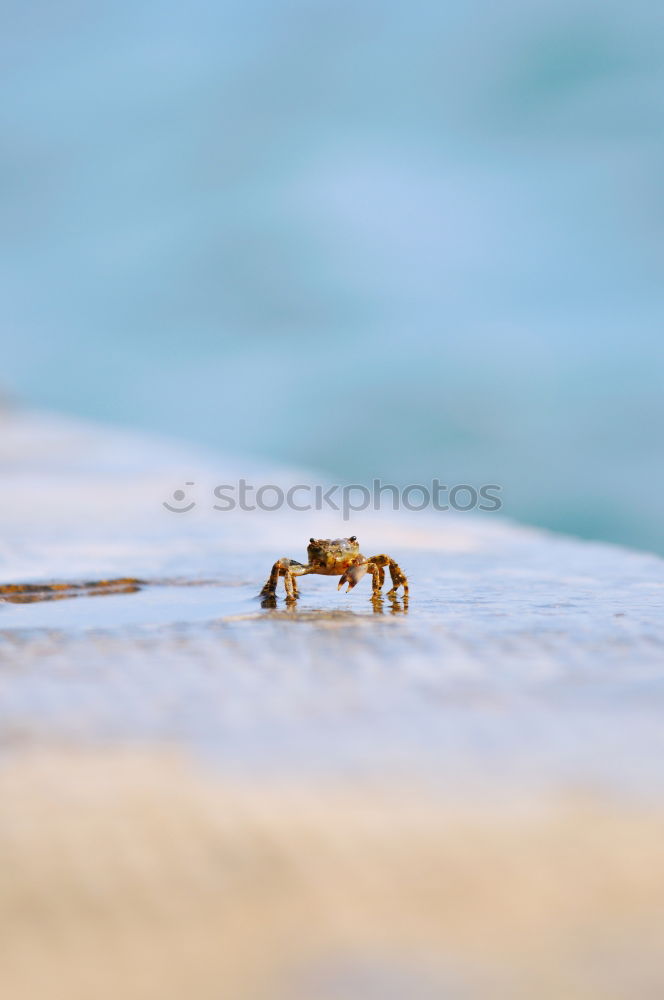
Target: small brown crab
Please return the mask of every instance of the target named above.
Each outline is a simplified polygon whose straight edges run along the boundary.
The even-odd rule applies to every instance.
[[[270,599],[275,596],[279,577],[283,575],[287,599],[294,599],[298,597],[296,577],[311,574],[340,576],[338,590],[346,583],[350,592],[368,571],[372,571],[373,579],[372,598],[380,595],[385,576],[384,567],[388,566],[393,586],[386,596],[395,597],[399,586],[403,586],[404,597],[408,596],[408,584],[406,576],[396,562],[386,554],[380,554],[368,558],[361,554],[356,536],[341,539],[310,539],[307,549],[309,563],[305,564],[285,557],[276,561],[259,596]]]

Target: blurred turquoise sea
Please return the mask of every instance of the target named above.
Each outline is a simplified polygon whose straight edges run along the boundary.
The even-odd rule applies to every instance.
[[[2,151],[0,276],[2,303],[0,390],[18,403],[178,436],[232,453],[316,468],[337,481],[496,483],[503,485],[505,515],[550,528],[664,552],[662,528],[664,395],[664,6],[650,2],[511,0],[473,3],[211,2],[20,3],[4,0],[0,35]]]

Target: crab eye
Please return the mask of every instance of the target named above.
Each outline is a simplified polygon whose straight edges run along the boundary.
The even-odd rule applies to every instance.
[[[310,543],[314,543],[315,541],[314,537],[310,538]]]
[[[355,535],[351,536],[349,540],[352,542],[356,542],[357,540],[357,536],[353,536]]]

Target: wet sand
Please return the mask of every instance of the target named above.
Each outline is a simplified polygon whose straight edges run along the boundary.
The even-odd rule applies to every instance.
[[[286,603],[282,590],[275,607],[263,607],[256,596],[272,553],[225,553],[218,577],[133,579],[59,589],[33,583],[27,592],[5,594],[0,609],[0,713],[5,748],[30,748],[45,741],[77,744],[169,742],[227,771],[339,774],[411,770],[456,793],[460,787],[507,788],[587,788],[648,796],[662,793],[664,733],[661,727],[664,563],[653,557],[516,530],[495,541],[478,540],[474,551],[396,548],[411,577],[411,598],[371,600],[368,580],[349,594],[337,592],[335,579],[305,577],[297,604]]]

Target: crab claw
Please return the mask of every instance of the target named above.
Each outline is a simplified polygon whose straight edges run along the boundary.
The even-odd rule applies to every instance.
[[[353,565],[348,568],[341,578],[338,585],[338,590],[341,589],[344,584],[348,584],[347,592],[354,588],[357,584],[364,576],[368,570],[368,565],[366,564]]]

